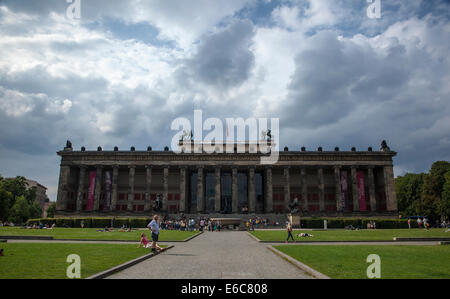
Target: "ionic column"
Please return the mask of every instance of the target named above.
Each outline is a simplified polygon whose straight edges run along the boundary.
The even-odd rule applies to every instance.
[[[84,184],[85,180],[86,168],[85,166],[80,166],[80,172],[78,185],[77,200],[76,205],[76,209],[78,212],[82,211],[83,200]]]
[[[249,167],[249,171],[248,190],[249,210],[249,213],[255,213],[256,211],[256,206],[255,187],[255,182],[254,178],[255,172],[255,168],[253,167]]]
[[[272,189],[273,191],[272,178],[272,169],[271,167],[267,167],[265,170],[266,174],[265,173],[266,178],[266,182],[265,211],[266,213],[270,213],[273,212],[273,194]]]
[[[169,174],[169,166],[165,166],[163,172],[163,193],[162,210],[164,211],[168,211],[168,194],[169,190],[168,186]]]
[[[135,167],[136,166],[133,165],[129,166],[129,181],[128,200],[127,209],[128,211],[132,211],[133,206],[134,194],[135,193],[134,190],[135,172]]]
[[[61,166],[60,169],[60,173],[58,187],[57,202],[56,206],[58,211],[62,211],[67,209],[68,193],[69,192],[68,188],[70,172],[70,166]]]
[[[356,167],[351,167],[351,176],[352,188],[353,206],[353,211],[360,211],[359,202],[359,198],[357,182],[357,172]]]
[[[111,208],[110,206],[111,211],[114,211],[116,209],[118,194],[118,184],[119,170],[119,166],[115,165],[114,164],[113,169],[112,184],[111,203]]]
[[[374,179],[373,166],[369,166],[368,169],[368,177],[369,191],[370,209],[373,212],[377,211],[376,210],[376,206],[375,187],[375,183]]]
[[[342,195],[341,189],[340,174],[340,166],[336,166],[334,167],[335,177],[335,190],[336,208],[337,212],[343,212]]]
[[[215,170],[215,212],[220,212],[221,208],[221,171],[220,167],[216,167]]]
[[[306,170],[305,168],[301,168],[301,182],[302,194],[303,206],[303,210],[304,212],[308,212],[308,206],[307,187]]]
[[[324,183],[323,168],[319,168],[318,171],[318,178],[319,196],[319,201],[320,211],[323,212],[325,211],[324,192]]]
[[[204,211],[204,197],[203,178],[203,167],[198,167],[197,170],[197,212],[199,213],[203,213]]]
[[[287,166],[288,167],[284,167],[283,172],[284,170],[284,192],[285,202],[284,200],[285,208],[287,209],[290,202],[290,176],[289,167]]]
[[[234,167],[232,169],[232,213],[238,213],[238,178],[237,169],[238,168]]]
[[[385,166],[383,172],[384,170],[384,180],[385,184],[386,202],[387,211],[396,211],[398,210],[398,206],[395,189],[394,175],[393,168],[392,166]]]
[[[146,170],[146,186],[145,199],[144,210],[145,212],[149,212],[151,207],[151,190],[152,172],[152,167],[151,165],[147,165],[145,166]]]
[[[185,213],[186,211],[186,167],[180,167],[180,193],[179,212],[181,213]]]

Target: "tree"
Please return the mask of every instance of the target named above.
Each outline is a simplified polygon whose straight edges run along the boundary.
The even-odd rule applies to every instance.
[[[436,161],[432,166],[428,175],[425,176],[422,191],[422,195],[423,211],[425,215],[433,219],[437,220],[443,216],[439,211],[439,207],[446,205],[441,203],[441,195],[443,191],[443,187],[446,180],[445,175],[450,169],[450,163],[445,161]]]
[[[10,220],[11,220],[15,223],[24,223],[29,219],[30,215],[30,206],[27,200],[24,196],[19,196],[16,200],[11,210]]]
[[[47,212],[47,217],[49,218],[53,218],[55,214],[56,210],[56,203],[53,203],[48,207]]]
[[[23,196],[27,198],[30,203],[30,196],[33,196],[27,192],[27,183],[25,178],[20,176],[19,176],[13,179],[4,179],[2,180],[4,189],[9,192],[11,193],[12,197],[10,201],[9,208],[13,208],[12,207],[15,203],[17,198]]]
[[[421,199],[422,189],[425,174],[422,173],[420,174],[409,173],[405,175],[397,177],[395,180],[396,191],[398,202],[398,209],[401,215],[411,215],[420,214],[423,212]]]
[[[10,203],[12,199],[12,194],[4,189],[3,187],[3,183],[4,182],[0,181],[0,220],[5,221],[7,220],[10,212]]]
[[[29,205],[29,218],[40,218],[42,215],[42,209],[38,202],[35,200],[30,204]]]
[[[438,212],[442,219],[446,220],[450,219],[450,171],[449,171],[444,174],[445,181],[443,185],[443,191],[441,195],[441,201],[440,199],[437,209],[438,207]]]

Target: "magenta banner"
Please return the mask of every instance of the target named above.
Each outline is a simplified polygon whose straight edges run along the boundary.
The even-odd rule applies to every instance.
[[[348,191],[347,176],[347,172],[345,171],[341,171],[340,176],[341,189],[341,193],[342,207],[344,211],[346,207],[346,205],[348,195]]]
[[[111,173],[112,172],[108,171],[106,172],[105,173],[105,193],[106,191],[105,205],[104,210],[108,210],[110,209],[111,197]]]
[[[365,194],[364,175],[362,171],[358,171],[357,174],[357,181],[358,193],[359,201],[360,211],[367,211],[366,201]]]
[[[87,211],[92,211],[94,208],[94,196],[96,177],[96,172],[91,170],[89,178],[88,196],[88,200],[86,208]]]

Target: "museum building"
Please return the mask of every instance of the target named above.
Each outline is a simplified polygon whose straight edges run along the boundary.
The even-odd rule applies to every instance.
[[[245,143],[245,152],[238,152],[236,143],[234,152],[219,152],[207,153],[202,150],[203,145],[188,141],[179,141],[183,149],[180,153],[169,151],[168,147],[161,151],[153,150],[150,146],[144,151],[138,151],[133,147],[125,151],[116,148],[107,151],[99,147],[94,151],[88,151],[83,147],[79,150],[74,150],[69,140],[66,147],[57,153],[61,158],[57,202],[57,216],[103,215],[146,216],[156,213],[175,215],[192,215],[280,214],[293,212],[303,216],[397,216],[397,203],[394,183],[393,158],[396,154],[383,142],[380,150],[375,151],[370,147],[364,151],[357,151],[354,147],[347,151],[342,151],[337,147],[331,151],[325,151],[320,147],[315,151],[310,151],[303,147],[298,150],[290,150],[286,147],[278,152],[278,160],[272,165],[261,164],[262,153],[250,150],[255,144]],[[185,150],[186,146],[200,150],[196,152]]]

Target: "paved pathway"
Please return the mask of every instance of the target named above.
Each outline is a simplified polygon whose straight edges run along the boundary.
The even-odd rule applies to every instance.
[[[163,253],[116,274],[108,278],[169,278],[180,279],[187,278],[191,279],[252,278],[293,278],[313,278],[307,274],[267,249],[267,244],[258,243],[245,232],[233,231],[224,231],[222,232],[207,232],[185,243],[174,243],[175,247]]]

